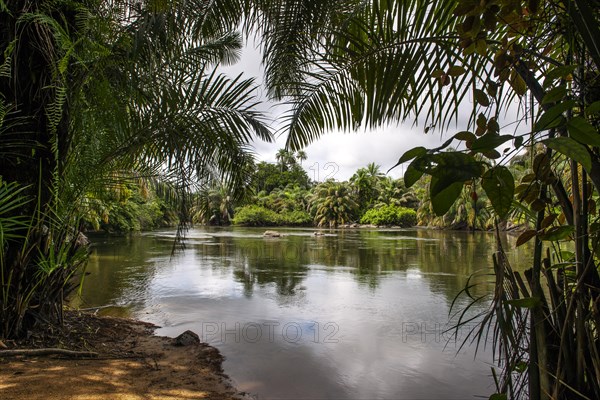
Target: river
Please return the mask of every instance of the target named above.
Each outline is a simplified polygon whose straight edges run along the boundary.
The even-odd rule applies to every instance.
[[[477,284],[470,292],[476,296],[488,294],[493,288],[491,255],[496,246],[493,234],[421,230],[326,230],[324,236],[314,236],[315,229],[278,229],[286,235],[281,238],[262,238],[263,229],[241,228],[198,228],[187,232],[184,250],[172,254],[175,230],[157,231],[129,237],[93,238],[92,253],[81,297],[73,302],[82,307],[112,305],[104,313],[141,319],[161,326],[156,334],[175,336],[187,329],[193,330],[225,356],[224,369],[239,389],[261,399],[453,399],[486,398],[495,391],[491,374],[492,359],[489,347],[476,350],[474,345],[459,346],[473,324],[457,330],[458,340],[448,330],[452,323],[451,304],[472,274],[478,273]],[[514,238],[507,237],[503,243],[514,266],[531,258],[529,247],[514,248]],[[470,303],[464,295],[455,301],[455,310],[460,310]],[[471,309],[472,314],[486,310],[484,302]]]

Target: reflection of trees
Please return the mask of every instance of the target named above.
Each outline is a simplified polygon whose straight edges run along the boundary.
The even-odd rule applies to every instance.
[[[96,239],[92,238],[92,254],[87,265],[82,296],[86,303],[81,305],[82,307],[112,304],[118,299],[132,298],[131,291],[146,289],[153,277],[157,266],[147,261],[152,255],[164,256],[170,253],[173,239],[130,235],[130,236]],[[79,305],[82,301],[77,298],[72,300],[73,305]]]
[[[269,239],[246,237],[234,237],[229,247],[225,245],[217,247],[231,252],[227,263],[233,264],[235,279],[243,283],[246,294],[250,297],[256,285],[275,284],[279,295],[296,295],[296,289],[305,278],[310,265],[323,265],[329,273],[339,273],[338,267],[347,268],[347,273],[353,274],[357,282],[374,290],[380,285],[382,277],[391,272],[417,269],[429,283],[433,292],[440,291],[451,302],[459,291],[463,289],[470,275],[481,270],[491,271],[491,251],[494,247],[494,238],[492,234],[422,230],[404,231],[384,230],[359,230],[355,231],[335,231],[338,236],[289,236],[279,239]],[[473,289],[473,295],[486,294],[492,287],[483,274],[478,286]],[[228,240],[232,238],[217,238]]]
[[[278,294],[284,296],[297,295],[297,288],[307,275],[309,263],[307,245],[303,237],[287,237],[279,239],[234,238],[233,253],[235,264],[234,275],[236,280],[244,285],[245,294],[250,297],[256,285],[263,286],[271,283],[275,285]]]
[[[209,268],[225,276],[233,275],[233,279],[242,284],[246,295],[250,297],[258,287],[272,285],[283,302],[285,297],[297,297],[304,292],[299,289],[312,266],[319,266],[328,274],[351,274],[358,283],[375,291],[391,272],[418,270],[418,276],[426,282],[433,293],[439,292],[450,302],[466,284],[468,277],[478,270],[492,272],[491,255],[496,243],[492,234],[421,230],[400,231],[396,230],[332,230],[337,236],[309,236],[302,230],[290,231],[284,238],[266,239],[259,235],[263,230],[249,229],[209,229],[210,236],[187,239],[187,251],[193,251],[199,268]],[[160,264],[149,261],[153,255],[165,259],[171,253],[172,239],[143,236],[113,239],[95,244],[96,253],[90,260],[88,271],[93,274],[84,288],[84,296],[93,305],[110,304],[116,299],[133,298],[136,291],[145,290]],[[492,278],[481,275],[478,286],[472,289],[473,295],[487,294],[492,288]],[[504,239],[504,248],[514,252],[511,262],[527,256],[526,245],[514,251],[514,238]],[[512,263],[516,269],[524,268]]]
[[[444,273],[443,278],[446,282],[447,289],[444,290],[446,297],[450,300],[454,299],[457,293],[464,288],[470,275],[477,274],[468,282],[475,285],[470,291],[473,296],[480,296],[492,292],[494,283],[492,255],[496,247],[496,240],[494,234],[485,232],[472,233],[457,231],[417,230],[415,236],[422,240],[417,241],[418,251],[417,249],[418,258],[417,263],[421,272],[428,273]],[[515,251],[513,239],[502,234],[501,239],[504,249],[510,253],[515,252],[510,259],[514,269],[521,269],[526,261],[523,256],[527,253],[527,246]],[[431,290],[437,290],[433,286]]]
[[[418,241],[418,259],[419,269],[424,273],[437,273],[441,274],[438,279],[444,280],[447,288],[453,290],[444,290],[444,294],[450,302],[465,286],[469,277],[476,272],[481,271],[480,278],[476,280],[477,285],[471,290],[472,294],[478,296],[489,292],[493,286],[486,281],[486,271],[493,272],[491,258],[494,241],[494,237],[485,233],[478,233],[474,234],[460,231],[452,232],[428,231],[417,231],[418,237],[425,240]],[[431,287],[433,291],[440,290],[436,287]]]
[[[433,292],[440,291],[450,302],[465,286],[470,276],[476,272],[482,272],[475,281],[477,285],[472,291],[473,296],[487,294],[493,288],[492,278],[485,274],[493,271],[491,258],[495,245],[494,234],[481,232],[471,233],[458,231],[414,230],[407,231],[387,230],[340,231],[340,237],[328,237],[320,238],[319,246],[311,251],[311,262],[331,267],[340,266],[350,267],[358,282],[374,289],[378,287],[383,275],[390,272],[417,269],[429,283]],[[514,249],[514,241],[510,238],[503,237],[504,248],[508,250]],[[526,251],[523,247],[516,255],[522,257]],[[512,260],[516,269],[518,257],[513,256]]]

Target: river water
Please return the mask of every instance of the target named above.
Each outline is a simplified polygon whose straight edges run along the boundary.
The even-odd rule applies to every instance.
[[[492,360],[489,346],[475,353],[475,345],[460,346],[472,324],[455,331],[458,341],[448,330],[453,323],[451,305],[472,274],[478,274],[472,296],[484,295],[492,290],[492,253],[496,247],[493,234],[421,230],[327,230],[325,236],[314,236],[315,229],[279,229],[285,236],[281,238],[262,238],[263,229],[241,228],[201,228],[189,230],[185,241],[186,249],[171,255],[175,231],[158,231],[125,238],[95,238],[82,296],[73,302],[82,307],[111,305],[102,312],[114,315],[138,318],[161,326],[156,334],[174,336],[188,329],[195,331],[205,341],[218,348],[226,358],[224,369],[238,388],[260,399],[452,399],[487,398],[494,390],[491,372]],[[530,260],[530,248],[514,249],[514,238],[504,238],[504,244],[515,267]],[[454,309],[459,311],[470,303],[464,295],[455,301]],[[487,308],[483,303],[470,310],[475,314]]]

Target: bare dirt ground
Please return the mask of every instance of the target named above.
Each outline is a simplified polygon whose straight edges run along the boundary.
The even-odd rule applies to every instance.
[[[155,326],[142,322],[110,317],[98,317],[87,313],[67,312],[62,329],[50,328],[34,333],[25,342],[0,342],[0,399],[42,399],[46,400],[61,399],[87,400],[114,399],[126,400],[183,399],[238,399],[242,397],[229,383],[221,368],[222,357],[217,350],[203,343],[195,343],[183,346],[175,346],[173,339],[152,335]],[[97,353],[93,358],[79,358],[65,355],[25,356],[8,356],[3,350],[58,348]]]

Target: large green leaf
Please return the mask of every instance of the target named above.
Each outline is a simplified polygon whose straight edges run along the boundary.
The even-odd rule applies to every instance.
[[[474,142],[477,138],[474,133],[473,133],[469,131],[461,131],[454,135],[454,138],[458,140],[469,142]]]
[[[501,219],[505,218],[510,210],[514,196],[515,185],[513,176],[509,169],[503,166],[497,166],[486,171],[482,178],[482,186],[491,202],[494,209]]]
[[[457,77],[466,73],[466,71],[464,67],[460,66],[454,66],[450,67],[447,73],[447,75],[454,77]]]
[[[437,154],[421,157],[421,162],[415,166],[425,172],[437,177],[448,176],[452,176],[455,181],[466,181],[479,176],[483,173],[482,162],[478,161],[471,155],[460,152],[446,152]]]
[[[517,95],[522,96],[527,92],[527,85],[523,78],[514,70],[513,69],[510,76],[509,83],[514,90],[517,94]]]
[[[547,92],[544,96],[542,100],[542,104],[551,104],[557,102],[561,100],[566,96],[567,92],[567,90],[565,86],[558,86]]]
[[[413,161],[407,168],[404,174],[404,183],[406,188],[410,188],[412,186],[423,176],[423,172],[419,170],[416,169],[414,165],[416,161]]]
[[[587,149],[582,145],[571,138],[567,137],[558,137],[545,140],[542,142],[547,146],[555,150],[573,160],[579,163],[589,172],[592,170],[592,163],[590,155]]]
[[[456,182],[451,184],[447,186],[442,190],[437,192],[435,195],[431,193],[431,189],[441,187],[438,182],[438,178],[432,177],[430,188],[430,196],[433,210],[437,216],[441,216],[445,214],[456,200],[460,194],[463,188],[463,182]]]
[[[547,230],[542,234],[539,235],[541,240],[550,241],[566,240],[575,230],[574,226],[570,225],[566,225],[564,226],[552,227]]]
[[[520,234],[516,242],[516,247],[518,247],[526,243],[537,235],[537,231],[532,229],[533,230],[527,230]]]
[[[411,149],[405,152],[394,166],[390,168],[390,170],[403,163],[413,159],[420,156],[424,155],[427,153],[427,149],[424,147],[420,146]]]
[[[576,117],[567,122],[567,127],[570,137],[571,137],[580,143],[585,144],[592,146],[600,146],[600,135],[595,127],[591,124],[583,117]]]
[[[490,101],[488,96],[487,95],[483,90],[479,89],[475,89],[474,91],[474,95],[475,101],[479,104],[484,107],[488,107],[490,105]]]
[[[462,170],[459,168],[450,168],[446,169],[440,169],[436,174],[431,176],[436,177],[435,182],[433,179],[430,186],[430,192],[431,196],[435,196],[444,191],[447,187],[451,186],[456,183],[463,183],[473,178],[478,175],[470,174],[468,170]]]
[[[597,101],[591,104],[586,107],[585,112],[587,116],[593,115],[599,113],[600,113],[600,101]]]
[[[546,88],[550,87],[556,80],[565,78],[574,72],[578,67],[577,65],[565,65],[559,66],[554,68],[550,70],[545,74],[545,78],[543,83],[543,87]]]
[[[487,134],[474,141],[470,148],[473,152],[486,152],[492,150],[501,145],[505,143],[514,139],[513,135],[505,135]]]
[[[456,184],[462,187],[463,183],[474,178],[480,177],[483,172],[482,164],[470,155],[459,152],[446,152],[433,155],[427,155],[416,159],[412,164],[416,170],[429,174],[433,177],[430,184],[430,193],[432,200],[436,198],[440,207],[434,206],[434,209],[441,210],[445,208],[446,204],[445,200],[438,197],[444,194],[454,194],[456,189],[447,191],[451,187],[457,188]],[[449,198],[450,206],[456,197]]]
[[[564,121],[563,113],[573,108],[577,103],[573,100],[569,100],[558,104],[552,107],[543,113],[538,120],[535,125],[535,131],[541,131],[553,128],[562,125]]]

